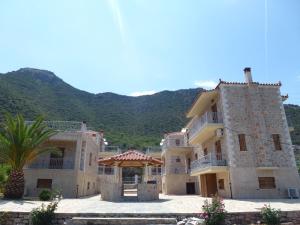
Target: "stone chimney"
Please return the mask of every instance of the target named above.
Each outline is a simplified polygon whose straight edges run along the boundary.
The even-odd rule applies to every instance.
[[[87,131],[87,128],[86,121],[83,121],[81,124],[81,131],[83,132]]]
[[[249,84],[253,83],[251,71],[251,68],[250,67],[246,67],[245,69],[244,67],[245,82]]]

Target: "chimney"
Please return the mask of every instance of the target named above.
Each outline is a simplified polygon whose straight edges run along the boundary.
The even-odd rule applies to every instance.
[[[244,70],[245,80],[245,82],[249,84],[253,83],[251,72],[251,68],[250,67],[246,67]]]
[[[86,121],[83,121],[81,124],[81,131],[83,132],[87,131]]]

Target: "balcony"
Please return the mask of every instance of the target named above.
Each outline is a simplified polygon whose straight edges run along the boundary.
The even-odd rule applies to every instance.
[[[208,139],[209,138],[215,135],[215,131],[220,128],[224,128],[222,114],[219,112],[206,112],[200,117],[198,117],[192,120],[189,130],[189,140],[191,144],[201,143]]]
[[[191,175],[197,175],[210,172],[219,172],[226,171],[227,169],[227,162],[224,156],[225,155],[219,154],[209,153],[201,158],[192,162],[191,165]]]
[[[40,160],[31,164],[26,167],[29,169],[74,169],[74,160],[72,160],[61,158],[51,158],[47,160]]]
[[[163,141],[162,147],[162,151],[164,152],[168,149],[178,149],[178,150],[182,149],[186,150],[186,148],[190,148],[192,147],[188,145],[187,142],[184,137],[172,138],[169,137],[167,138]]]
[[[162,167],[162,175],[173,174],[173,175],[176,174],[189,174],[189,169],[188,169],[184,166],[178,165],[180,166],[174,166]]]

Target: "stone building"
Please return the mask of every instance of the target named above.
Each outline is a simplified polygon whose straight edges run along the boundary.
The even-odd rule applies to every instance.
[[[163,179],[163,192],[167,194],[176,194],[199,193],[203,196],[210,196],[216,194],[228,198],[274,198],[287,197],[288,188],[296,188],[299,192],[300,182],[287,121],[283,104],[286,97],[281,95],[280,91],[281,83],[269,84],[253,82],[250,68],[244,68],[245,82],[241,83],[220,81],[215,89],[201,93],[186,114],[190,120],[183,132],[167,134],[163,140],[163,151],[162,155],[165,165]]]
[[[64,197],[72,198],[95,194],[99,192],[97,185],[98,163],[98,154],[101,147],[102,139],[101,132],[89,131],[86,127],[86,123],[72,122],[61,122],[49,121],[49,126],[59,131],[56,135],[52,136],[49,141],[44,144],[50,147],[56,148],[58,152],[47,153],[40,156],[33,162],[24,169],[25,179],[25,195],[30,196],[38,196],[42,189],[46,189],[57,190],[61,192]]]

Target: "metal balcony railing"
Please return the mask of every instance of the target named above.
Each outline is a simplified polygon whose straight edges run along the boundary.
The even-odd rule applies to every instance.
[[[167,166],[163,168],[162,169],[162,175],[171,174],[187,174],[189,173],[189,169],[184,166]]]
[[[227,166],[227,162],[224,156],[225,155],[219,154],[210,153],[202,157],[197,160],[193,161],[191,164],[191,172],[195,171],[200,169],[207,168],[214,166]]]
[[[181,137],[182,138],[166,138],[163,143],[162,148],[163,152],[164,151],[168,148],[172,148],[176,147],[180,148],[181,147],[189,147],[185,138]]]
[[[202,115],[202,116],[195,119],[194,120],[192,123],[190,128],[189,131],[190,138],[192,138],[198,134],[204,128],[206,124],[214,124],[223,123],[223,118],[221,113],[219,112],[207,112]]]
[[[121,153],[121,148],[120,150],[119,146],[105,146],[102,150],[101,148],[101,152],[112,152]]]
[[[33,164],[28,165],[28,168],[31,169],[74,169],[74,160],[72,160],[61,158],[51,158],[47,160],[39,160],[36,162],[31,163]]]

